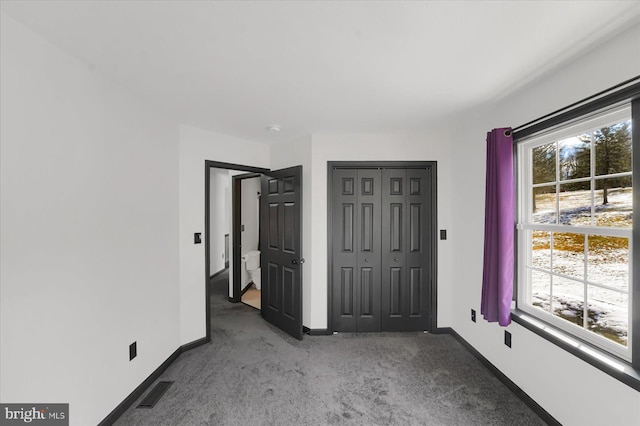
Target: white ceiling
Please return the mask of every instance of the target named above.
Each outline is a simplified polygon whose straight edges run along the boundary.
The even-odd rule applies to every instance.
[[[2,1],[0,10],[138,94],[172,113],[182,123],[253,140],[274,142],[313,133],[343,133],[422,132],[446,117],[506,95],[601,41],[640,21],[640,1],[427,1],[423,2],[343,1],[272,2],[146,1]],[[283,126],[278,135],[265,130],[272,122]]]

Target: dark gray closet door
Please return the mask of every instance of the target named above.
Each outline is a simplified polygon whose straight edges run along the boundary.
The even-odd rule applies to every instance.
[[[380,273],[381,269],[381,172],[377,169],[336,169],[333,173],[332,227],[333,255],[332,324],[335,331],[380,331],[381,281]]]
[[[381,327],[382,331],[410,331],[427,330],[429,326],[428,297],[429,281],[429,249],[428,242],[432,233],[429,217],[429,188],[428,175],[426,169],[383,169],[382,174],[382,319]]]

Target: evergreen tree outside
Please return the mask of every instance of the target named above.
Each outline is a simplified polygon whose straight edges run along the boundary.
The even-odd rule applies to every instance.
[[[560,141],[558,151],[560,167],[559,179],[568,180],[590,177],[591,173],[591,149],[595,149],[595,176],[602,176],[632,171],[632,154],[631,121],[629,120],[608,127],[604,127],[577,137],[579,142],[574,141],[565,145]],[[547,144],[532,150],[533,170],[533,183],[555,182],[555,174],[556,148],[555,144]],[[597,179],[595,189],[603,191],[602,205],[608,204],[609,189],[616,188],[624,188],[631,185],[631,176],[605,179]],[[585,184],[576,182],[563,185],[562,191],[575,191],[585,189]],[[538,194],[551,192],[547,187],[539,188],[533,193]]]
[[[599,129],[593,133],[593,140],[595,149],[596,161],[596,176],[600,176],[619,173],[628,172],[632,170],[632,144],[630,127],[630,121],[626,121],[612,126]],[[601,179],[596,180],[596,189],[603,189],[603,205],[608,204],[608,189],[628,186],[630,181],[629,177],[621,177],[623,178]]]
[[[532,150],[532,162],[533,184],[548,183],[546,182],[552,183],[556,181],[556,143],[551,143],[537,147]],[[533,194],[533,211],[537,211],[536,204],[536,197],[537,195],[555,192],[555,186],[534,187]]]

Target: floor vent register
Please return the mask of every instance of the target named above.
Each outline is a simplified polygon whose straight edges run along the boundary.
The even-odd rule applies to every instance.
[[[159,381],[156,385],[141,401],[137,408],[153,408],[161,398],[168,389],[174,382],[172,381]]]

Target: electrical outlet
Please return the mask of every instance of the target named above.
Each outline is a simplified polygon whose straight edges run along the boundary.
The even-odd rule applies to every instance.
[[[129,347],[129,355],[130,361],[134,359],[137,355],[137,342],[134,341]]]
[[[512,347],[512,337],[511,333],[505,330],[504,340],[504,344],[510,348]]]
[[[476,323],[476,311],[473,309],[471,309],[471,318],[472,322]]]

